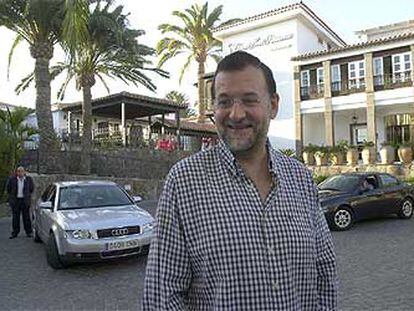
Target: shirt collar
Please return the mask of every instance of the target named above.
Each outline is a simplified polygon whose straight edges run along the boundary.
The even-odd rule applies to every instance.
[[[243,172],[242,168],[235,158],[233,154],[228,147],[224,141],[220,137],[218,145],[218,150],[223,163],[225,167],[229,169],[232,174],[236,176],[240,176]],[[266,147],[268,154],[268,163],[269,171],[277,176],[277,162],[278,164],[277,157],[278,155],[276,150],[272,146],[268,138],[266,142]]]

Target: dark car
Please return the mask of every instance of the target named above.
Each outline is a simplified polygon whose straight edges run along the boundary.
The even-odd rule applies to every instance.
[[[396,214],[403,219],[409,219],[413,216],[414,187],[400,180],[389,174],[383,173],[373,173],[350,173],[335,175],[331,176],[318,185],[318,189],[321,206],[329,225],[332,230],[346,230],[350,228],[354,222],[365,219],[381,217],[392,214]]]

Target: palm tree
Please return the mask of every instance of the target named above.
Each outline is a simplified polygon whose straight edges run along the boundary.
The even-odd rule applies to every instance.
[[[20,160],[23,154],[23,144],[26,139],[38,132],[35,129],[25,124],[26,118],[34,111],[24,107],[17,107],[12,110],[8,108],[5,110],[0,110],[0,200],[3,193],[4,180]]]
[[[64,33],[72,40],[82,33],[81,22],[85,12],[84,8],[87,0],[0,0],[0,26],[4,26],[17,34],[9,54],[9,66],[14,51],[20,42],[25,41],[29,44],[31,56],[35,59],[34,76],[36,91],[36,114],[40,136],[40,147],[41,161],[45,162],[43,155],[51,151],[56,150],[57,145],[56,136],[53,129],[53,125],[51,109],[51,86],[50,88],[51,76],[49,70],[49,64],[50,60],[53,56],[54,46],[62,37]],[[66,31],[63,30],[66,24]]]
[[[91,122],[92,102],[91,89],[95,85],[96,79],[100,80],[109,92],[104,76],[121,80],[126,83],[132,83],[136,86],[141,85],[153,91],[157,88],[144,71],[152,71],[164,77],[169,77],[166,72],[158,68],[151,68],[151,62],[146,58],[155,54],[155,50],[147,46],[138,43],[137,38],[144,34],[144,30],[129,29],[127,15],[122,13],[123,6],[118,6],[113,9],[111,7],[112,2],[108,1],[105,6],[101,6],[101,1],[97,1],[95,8],[90,12],[87,22],[87,34],[83,40],[75,40],[66,44],[65,48],[68,57],[66,63],[61,63],[51,69],[56,74],[65,70],[67,74],[66,78],[57,96],[62,100],[67,86],[72,79],[76,79],[76,87],[83,92],[82,119],[83,124],[82,139],[82,171],[86,174],[90,172],[90,155],[92,143]]]
[[[179,104],[184,104],[189,105],[189,100],[187,95],[183,93],[178,91],[172,90],[166,94],[165,98]],[[196,112],[194,108],[189,107],[185,110],[180,112],[180,117],[183,118],[187,118],[192,117],[196,115]]]
[[[206,106],[204,93],[205,89],[205,83],[203,77],[205,73],[205,65],[208,57],[212,58],[217,62],[220,60],[221,42],[215,39],[212,34],[212,28],[223,26],[240,20],[236,19],[229,20],[221,24],[218,24],[222,12],[223,6],[221,5],[213,9],[211,13],[208,12],[208,4],[207,2],[202,6],[195,4],[183,12],[179,11],[173,11],[172,15],[180,19],[180,25],[166,24],[162,24],[158,27],[162,34],[169,34],[169,36],[162,38],[157,44],[157,52],[160,56],[158,66],[162,67],[166,61],[182,54],[186,54],[187,58],[181,70],[179,80],[181,82],[184,74],[188,69],[192,61],[198,62],[198,94],[199,116],[199,121],[204,123]]]

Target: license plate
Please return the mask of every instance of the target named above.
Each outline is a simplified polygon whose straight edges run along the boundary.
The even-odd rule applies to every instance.
[[[106,243],[106,249],[107,251],[116,250],[120,250],[132,248],[139,247],[139,241],[137,240],[128,240],[126,241],[117,241]]]

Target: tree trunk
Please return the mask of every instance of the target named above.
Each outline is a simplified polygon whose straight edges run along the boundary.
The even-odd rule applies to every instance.
[[[39,156],[40,172],[46,172],[51,170],[55,170],[57,162],[48,160],[48,157],[59,151],[55,132],[54,132],[51,108],[51,80],[49,70],[49,62],[53,55],[53,45],[46,42],[39,42],[29,48],[32,56],[35,60],[35,66],[34,70],[36,93],[36,104],[35,104],[37,123],[40,137],[39,148]]]
[[[82,106],[82,121],[83,125],[82,134],[81,144],[82,148],[81,157],[81,173],[84,174],[89,175],[91,171],[91,163],[92,141],[92,102],[91,88],[94,84],[94,80],[89,80],[91,79],[86,76],[81,78],[82,82],[83,101]]]
[[[203,77],[205,73],[205,62],[203,61],[199,61],[198,72],[198,107],[199,111],[198,122],[200,123],[204,123],[205,121],[206,115],[205,117],[206,111],[206,106],[205,91],[205,81]]]

